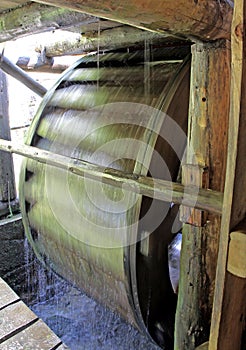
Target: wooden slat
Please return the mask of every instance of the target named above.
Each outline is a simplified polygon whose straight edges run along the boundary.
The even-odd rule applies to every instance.
[[[20,299],[16,293],[9,287],[5,281],[0,278],[0,310],[12,303],[16,302],[16,301],[20,300]]]
[[[26,328],[38,319],[36,315],[21,301],[17,301],[19,302],[12,304],[5,308],[0,311],[1,326],[0,329],[0,344],[11,337],[22,329]]]
[[[246,140],[245,136],[246,132],[246,42],[245,34],[246,6],[246,0],[235,0],[234,5],[234,14],[231,32],[232,36],[231,40],[232,58],[231,93],[228,153],[226,179],[225,189],[224,193],[225,197],[223,209],[218,260],[216,278],[216,284],[209,344],[209,350],[240,350],[242,346],[242,334],[245,326],[246,312],[245,293],[246,295],[246,279],[237,277],[227,272],[227,263],[230,231],[240,230],[236,225],[246,217],[246,183],[245,160]]]
[[[38,321],[31,325],[27,328],[16,334],[9,339],[3,342],[0,346],[0,350],[11,350],[9,349],[20,350],[26,349],[35,350],[48,350],[57,349],[57,345],[59,349],[69,349],[61,343],[61,341],[50,329],[42,320],[38,320]],[[16,317],[18,318],[18,314]]]
[[[158,179],[153,179],[149,177],[141,176],[134,174],[129,174],[110,168],[99,166],[83,161],[59,155],[30,146],[24,145],[19,146],[7,141],[0,139],[0,149],[13,153],[19,154],[42,163],[57,167],[73,174],[84,177],[84,176],[113,186],[123,188],[127,190],[142,194],[148,197],[193,207],[210,211],[220,214],[222,209],[223,194],[220,192],[207,190],[193,186],[184,186],[180,184]]]
[[[25,349],[36,350],[53,350],[58,348],[61,350],[69,349],[61,341],[42,320],[39,320],[37,316],[24,304],[13,290],[0,277],[0,350],[21,350]]]
[[[48,106],[54,106],[58,108],[68,109],[72,109],[84,111],[94,107],[101,106],[107,103],[110,97],[110,103],[119,102],[135,102],[141,104],[151,105],[156,102],[159,95],[154,92],[146,97],[143,96],[144,88],[144,84],[140,85],[140,83],[134,90],[130,90],[129,87],[123,86],[118,86],[116,82],[110,86],[101,86],[99,90],[95,84],[89,87],[85,85],[73,85],[67,88],[62,89],[62,88],[55,91],[50,100]]]
[[[144,72],[144,65],[139,65],[138,67],[120,68],[112,68],[104,67],[100,69],[96,68],[86,68],[76,69],[68,76],[67,81],[94,81],[96,82],[100,80],[104,82],[112,82],[116,83],[125,84],[133,83],[140,82],[143,84],[145,79]],[[178,66],[182,61],[172,62],[163,62],[153,67],[150,72],[150,79],[164,86],[163,81],[167,80],[170,76],[174,73]]]

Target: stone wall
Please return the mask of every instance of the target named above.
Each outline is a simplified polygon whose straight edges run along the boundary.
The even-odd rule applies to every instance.
[[[21,216],[20,214],[8,219],[0,220],[0,245],[1,249],[0,254],[0,275],[22,299],[25,302],[29,305],[40,301],[44,301],[49,299],[56,293],[58,288],[61,292],[65,288],[66,282],[62,280],[51,271],[47,271],[41,263],[37,259],[24,234],[24,230],[22,222]]]

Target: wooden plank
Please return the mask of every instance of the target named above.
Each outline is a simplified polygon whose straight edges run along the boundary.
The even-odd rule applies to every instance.
[[[198,1],[182,0],[177,1],[169,0],[163,1],[160,7],[160,0],[145,1],[147,0],[130,0],[126,2],[122,2],[122,0],[104,0],[100,1],[90,0],[86,1],[82,0],[73,1],[67,0],[42,0],[43,3],[68,8],[90,14],[100,17],[116,21],[152,31],[160,32],[164,32],[206,40],[224,38],[230,38],[230,29],[232,13],[232,9],[231,2],[227,1],[209,0]]]
[[[29,349],[42,350],[50,350],[58,348],[62,350],[68,349],[61,341],[42,320],[38,320],[38,317],[24,304],[13,290],[0,278],[0,350],[8,350],[12,349],[17,350]]]
[[[190,166],[188,179],[191,183],[195,181],[199,186],[211,188],[212,190],[223,191],[225,178],[228,120],[229,113],[230,55],[230,49],[227,41],[220,41],[213,43],[197,44],[192,47],[192,64],[188,138],[186,170]],[[175,330],[175,350],[186,349],[191,350],[208,339],[212,310],[216,265],[219,241],[220,217],[213,214],[201,215],[190,221],[192,225],[184,225],[181,256],[181,270]],[[187,218],[180,218],[184,221],[187,222]],[[199,168],[200,172],[194,171]]]
[[[245,190],[246,184],[245,159],[246,142],[245,138],[246,128],[246,41],[245,36],[246,4],[246,0],[235,0],[234,5],[234,14],[231,34],[232,32],[231,44],[232,54],[231,97],[229,132],[228,154],[224,202],[220,238],[220,245],[216,277],[216,284],[209,345],[209,350],[227,350],[231,349],[240,350],[242,345],[242,335],[245,325],[246,313],[245,306],[246,280],[235,276],[226,271],[227,269],[229,238],[230,231],[238,230],[234,227],[246,217],[246,194]]]
[[[38,320],[38,321],[31,325],[27,328],[16,334],[9,339],[3,342],[0,346],[0,350],[8,350],[12,349],[16,350],[31,349],[40,350],[63,349],[69,349],[61,343],[61,341],[50,329],[42,320]]]
[[[16,198],[15,182],[14,175],[14,169],[13,164],[12,155],[4,153],[5,152],[0,152],[0,201],[9,203]],[[0,69],[0,138],[7,140],[11,140],[9,121],[9,108],[8,110],[9,105],[7,85],[7,80],[5,75]]]
[[[20,300],[20,299],[16,293],[12,290],[2,278],[0,278],[0,310],[12,303],[17,301]]]
[[[122,188],[123,185],[125,190],[136,192],[151,198],[155,198],[164,201],[172,202],[176,204],[180,204],[210,211],[220,214],[222,209],[223,194],[220,192],[202,189],[195,186],[184,186],[180,184],[158,179],[153,179],[149,177],[136,175],[137,174],[128,174],[121,171],[110,168],[107,168],[83,161],[42,150],[31,146],[23,145],[18,146],[10,142],[6,141],[0,139],[0,149],[4,150],[7,152],[15,153],[43,163],[63,169],[71,173],[84,177],[84,176],[113,186]]]
[[[1,322],[0,333],[0,344],[11,337],[18,332],[27,327],[33,323],[38,319],[36,315],[21,301],[17,301],[19,302],[12,304],[5,308],[0,311],[0,318]]]

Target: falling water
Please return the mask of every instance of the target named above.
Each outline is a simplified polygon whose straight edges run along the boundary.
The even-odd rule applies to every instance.
[[[150,94],[151,73],[150,68],[150,64],[151,56],[150,58],[151,48],[151,42],[149,39],[145,39],[144,45],[145,43],[144,50],[144,73],[145,91],[145,97],[148,98]]]
[[[97,53],[97,92],[99,89],[99,84],[100,78],[99,80],[100,76],[99,74],[100,66],[100,41],[101,27],[100,18],[98,18],[98,36]]]

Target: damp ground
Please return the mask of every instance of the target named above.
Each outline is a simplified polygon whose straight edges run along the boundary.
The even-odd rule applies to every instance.
[[[30,307],[37,315],[45,321],[48,325],[62,340],[71,350],[95,350],[99,349],[104,350],[158,350],[159,348],[153,344],[143,335],[130,325],[123,320],[116,314],[96,302],[71,285],[67,285],[62,292],[56,294],[48,300],[34,304]]]

